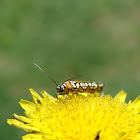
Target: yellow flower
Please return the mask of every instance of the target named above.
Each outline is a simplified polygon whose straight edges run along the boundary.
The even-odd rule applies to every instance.
[[[113,99],[110,95],[105,95],[97,93],[93,94],[87,94],[86,96],[74,94],[70,93],[65,101],[65,96],[59,95],[59,98],[57,100],[44,91],[41,93],[42,97],[36,93],[33,89],[29,89],[33,97],[33,101],[20,100],[20,105],[25,111],[26,117],[15,114],[12,116],[16,119],[8,119],[7,122],[11,125],[29,132],[29,134],[23,136],[23,140],[140,140],[140,96],[136,98],[133,102],[129,101],[129,104],[125,103],[126,93],[123,91],[119,92]]]

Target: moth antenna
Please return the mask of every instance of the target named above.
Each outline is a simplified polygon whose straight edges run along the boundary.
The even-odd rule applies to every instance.
[[[40,67],[35,63],[33,64],[37,67],[49,78],[58,86],[58,85],[47,73]]]
[[[83,76],[75,76],[77,77],[73,77],[71,78],[66,80],[66,81],[70,80],[81,77]]]

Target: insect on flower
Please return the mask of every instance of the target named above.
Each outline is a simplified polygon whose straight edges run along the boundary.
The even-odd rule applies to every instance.
[[[103,90],[104,84],[100,82],[83,81],[70,81],[73,79],[78,77],[75,77],[67,80],[59,85],[44,71],[36,64],[34,62],[35,66],[36,66],[49,78],[57,85],[57,90],[58,94],[57,95],[56,93],[56,98],[58,98],[57,96],[60,95],[66,95],[65,101],[69,93],[75,93],[75,94],[83,92],[89,93],[100,92]]]

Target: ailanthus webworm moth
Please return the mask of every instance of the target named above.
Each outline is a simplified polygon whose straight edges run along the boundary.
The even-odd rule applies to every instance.
[[[104,84],[100,82],[83,81],[72,81],[70,80],[74,78],[72,78],[68,80],[67,80],[59,85],[44,71],[36,64],[34,62],[35,66],[36,66],[48,77],[56,84],[57,88],[57,90],[58,94],[56,95],[56,99],[58,95],[67,95],[66,96],[65,100],[70,92],[73,93],[80,93],[84,92],[88,93],[101,92],[103,90]]]

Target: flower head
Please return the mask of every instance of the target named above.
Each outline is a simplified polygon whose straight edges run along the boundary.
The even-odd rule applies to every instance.
[[[41,93],[42,97],[32,89],[30,89],[33,99],[33,101],[20,100],[20,105],[25,111],[26,117],[15,114],[12,116],[16,119],[8,119],[8,124],[25,130],[31,133],[23,136],[23,140],[58,140],[56,139],[63,140],[136,140],[140,139],[140,96],[136,98],[133,102],[129,101],[129,104],[125,103],[126,93],[123,91],[119,92],[113,99],[110,95],[105,95],[97,93],[91,94],[87,94],[84,96],[80,94],[76,94],[70,93],[65,101],[65,96],[59,95],[58,99],[54,98],[44,91]]]

